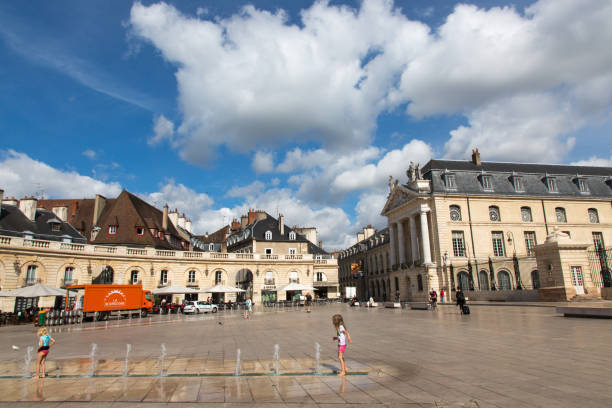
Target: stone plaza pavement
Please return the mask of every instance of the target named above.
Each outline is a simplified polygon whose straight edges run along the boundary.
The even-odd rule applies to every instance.
[[[229,407],[371,407],[607,407],[612,405],[612,333],[610,320],[563,318],[551,307],[472,305],[472,315],[462,317],[454,306],[443,305],[438,312],[401,309],[369,309],[337,304],[318,307],[310,314],[299,311],[257,313],[252,320],[244,320],[235,312],[190,317],[156,316],[151,319],[122,320],[105,324],[61,327],[51,334],[58,342],[50,352],[46,379],[21,378],[29,370],[24,367],[25,349],[36,342],[33,326],[0,327],[0,407],[188,407],[192,406]],[[333,375],[338,366],[331,315],[342,313],[353,340],[346,353],[350,375],[344,378]],[[315,342],[320,343],[320,375],[315,375]],[[273,357],[275,343],[279,345],[279,376],[274,375],[275,365]],[[93,343],[97,344],[93,378],[89,354]],[[234,376],[238,347],[241,351],[241,376]],[[166,345],[167,354],[162,364],[160,358],[162,342]],[[126,367],[125,356],[128,343],[133,345]]]

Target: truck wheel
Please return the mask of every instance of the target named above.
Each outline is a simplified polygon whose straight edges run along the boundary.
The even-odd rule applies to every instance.
[[[217,313],[218,309],[216,308],[212,308],[212,313]]]
[[[146,318],[148,313],[147,310],[141,310],[140,315],[141,318]]]

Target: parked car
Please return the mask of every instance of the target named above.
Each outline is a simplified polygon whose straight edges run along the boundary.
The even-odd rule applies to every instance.
[[[183,313],[186,314],[199,313],[199,311],[198,309],[195,301],[186,301],[184,304],[183,309]]]
[[[205,313],[211,312],[213,313],[217,313],[218,309],[218,305],[213,304],[211,303],[207,303],[203,301],[196,301],[197,305],[198,313],[202,312]]]

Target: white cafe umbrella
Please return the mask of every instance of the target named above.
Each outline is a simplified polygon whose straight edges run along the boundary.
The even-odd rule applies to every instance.
[[[158,295],[183,294],[193,294],[198,293],[200,292],[196,289],[189,288],[184,286],[180,286],[176,285],[177,286],[170,286],[156,289],[152,291],[153,294]]]
[[[280,291],[312,291],[315,289],[311,286],[305,285],[294,282],[292,282],[287,285],[279,290]]]
[[[34,285],[28,286],[20,288],[0,294],[0,296],[9,297],[22,297],[31,298],[35,297],[56,296],[66,296],[66,290],[43,284],[36,284]],[[71,297],[76,297],[78,292],[70,292],[69,295]]]
[[[210,288],[199,290],[200,293],[230,293],[245,292],[245,290],[235,287],[227,286],[220,284],[218,284]]]

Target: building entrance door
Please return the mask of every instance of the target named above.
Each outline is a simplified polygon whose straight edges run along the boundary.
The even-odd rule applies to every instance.
[[[576,292],[577,295],[584,295],[583,277],[582,273],[581,268],[580,266],[572,266],[571,269],[572,283]]]

